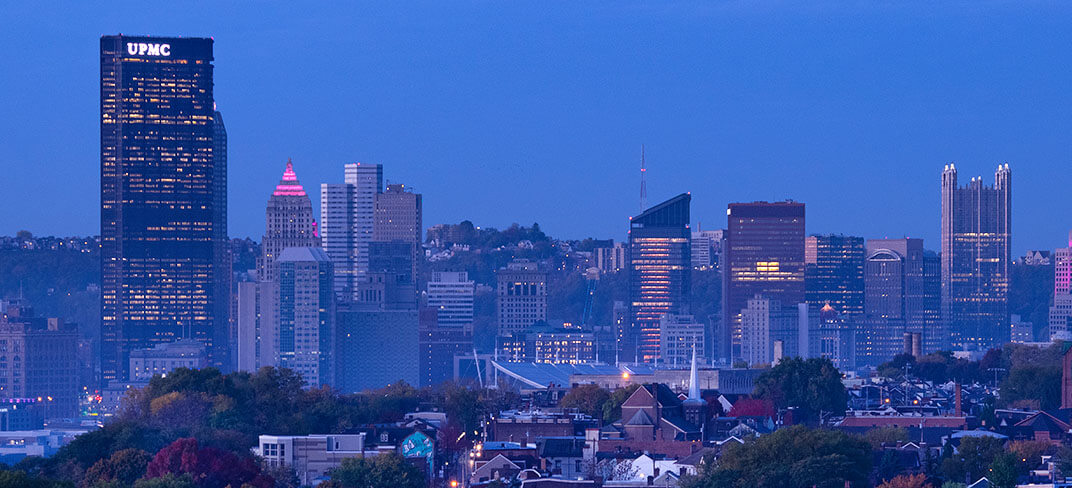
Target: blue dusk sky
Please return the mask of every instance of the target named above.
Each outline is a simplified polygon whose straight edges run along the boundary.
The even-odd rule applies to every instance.
[[[689,190],[694,226],[723,228],[727,202],[792,199],[807,203],[808,233],[841,233],[871,237],[922,236],[928,248],[938,249],[940,170],[954,160],[964,182],[977,175],[992,183],[996,165],[1009,162],[1014,177],[1014,253],[1064,245],[1072,219],[1072,2],[824,2],[526,2],[434,2],[320,3],[316,2],[7,2],[1,7],[0,146],[7,181],[0,202],[0,234],[26,229],[38,235],[99,234],[99,36],[116,33],[215,37],[215,96],[230,135],[230,235],[260,237],[264,226],[264,205],[289,156],[317,207],[321,182],[341,182],[344,162],[382,162],[388,181],[408,184],[424,195],[425,225],[469,219],[481,227],[538,222],[548,234],[565,238],[624,238],[629,215],[638,213],[640,147],[646,145],[649,205]]]

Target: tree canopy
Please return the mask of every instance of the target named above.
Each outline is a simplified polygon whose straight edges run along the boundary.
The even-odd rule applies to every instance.
[[[799,422],[818,422],[821,415],[840,414],[846,410],[848,399],[847,391],[841,381],[841,374],[828,358],[790,358],[784,359],[775,366],[761,374],[755,381],[755,398],[770,401],[777,410],[793,409],[793,420]]]

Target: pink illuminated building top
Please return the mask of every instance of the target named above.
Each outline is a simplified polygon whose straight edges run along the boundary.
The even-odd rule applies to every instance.
[[[288,157],[288,161],[282,179],[273,193],[274,196],[306,196],[303,186],[299,183],[291,161]]]

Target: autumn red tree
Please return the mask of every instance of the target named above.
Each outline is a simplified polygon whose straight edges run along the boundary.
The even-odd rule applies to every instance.
[[[201,448],[195,438],[182,438],[161,449],[147,466],[145,478],[157,478],[172,474],[177,475],[190,474],[198,488],[224,488],[228,486],[236,487],[248,484],[256,488],[273,488],[274,480],[269,476],[261,473],[259,466],[249,457],[240,458],[233,453],[210,447]]]
[[[728,414],[729,417],[748,416],[772,416],[775,414],[773,406],[771,402],[766,400],[750,398],[742,398],[735,403]]]

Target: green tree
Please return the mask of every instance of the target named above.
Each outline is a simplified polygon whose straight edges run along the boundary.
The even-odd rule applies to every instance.
[[[778,410],[794,408],[794,420],[806,423],[814,423],[820,420],[820,415],[841,414],[847,409],[848,394],[841,380],[841,374],[828,358],[814,358],[808,359],[790,358],[783,360],[777,365],[761,374],[755,381],[755,397],[771,401]]]
[[[72,485],[48,479],[28,475],[26,472],[19,470],[5,470],[0,472],[0,488],[65,488]]]
[[[1018,479],[1020,462],[1012,453],[1002,453],[995,457],[986,476],[991,483],[993,488],[1015,488]]]
[[[906,429],[899,427],[881,427],[868,430],[863,434],[863,438],[876,450],[881,449],[884,445],[893,444],[897,447],[901,444],[908,441],[908,433]]]
[[[397,454],[387,453],[370,458],[349,458],[344,460],[340,466],[331,472],[331,481],[341,488],[372,488],[383,487],[406,488],[423,488],[425,484],[424,474],[419,469]]]
[[[192,477],[188,474],[179,475],[171,474],[162,477],[138,480],[133,486],[133,488],[198,488]]]
[[[717,463],[706,463],[697,475],[682,478],[682,488],[768,488],[798,486],[812,486],[820,488],[842,488],[847,483],[855,487],[869,486],[868,480],[871,469],[871,450],[869,444],[861,439],[836,431],[793,426],[742,444],[730,443]]]
[[[997,456],[1004,453],[1004,441],[993,436],[981,436],[979,437],[965,437],[961,439],[957,450],[944,460],[941,469],[947,479],[971,483],[986,475],[989,471],[990,466]]]
[[[571,389],[559,402],[559,406],[563,408],[575,408],[581,412],[596,418],[602,417],[604,404],[609,400],[611,396],[609,392],[598,385],[592,384],[579,385]]]
[[[605,423],[617,421],[621,418],[621,405],[642,385],[638,384],[633,384],[614,390],[610,395],[608,400],[603,403],[603,411],[602,416]]]
[[[1001,401],[1004,405],[1025,404],[1046,410],[1051,410],[1060,406],[1060,385],[1062,374],[1058,363],[1050,364],[1027,364],[1013,367],[1001,385]]]

